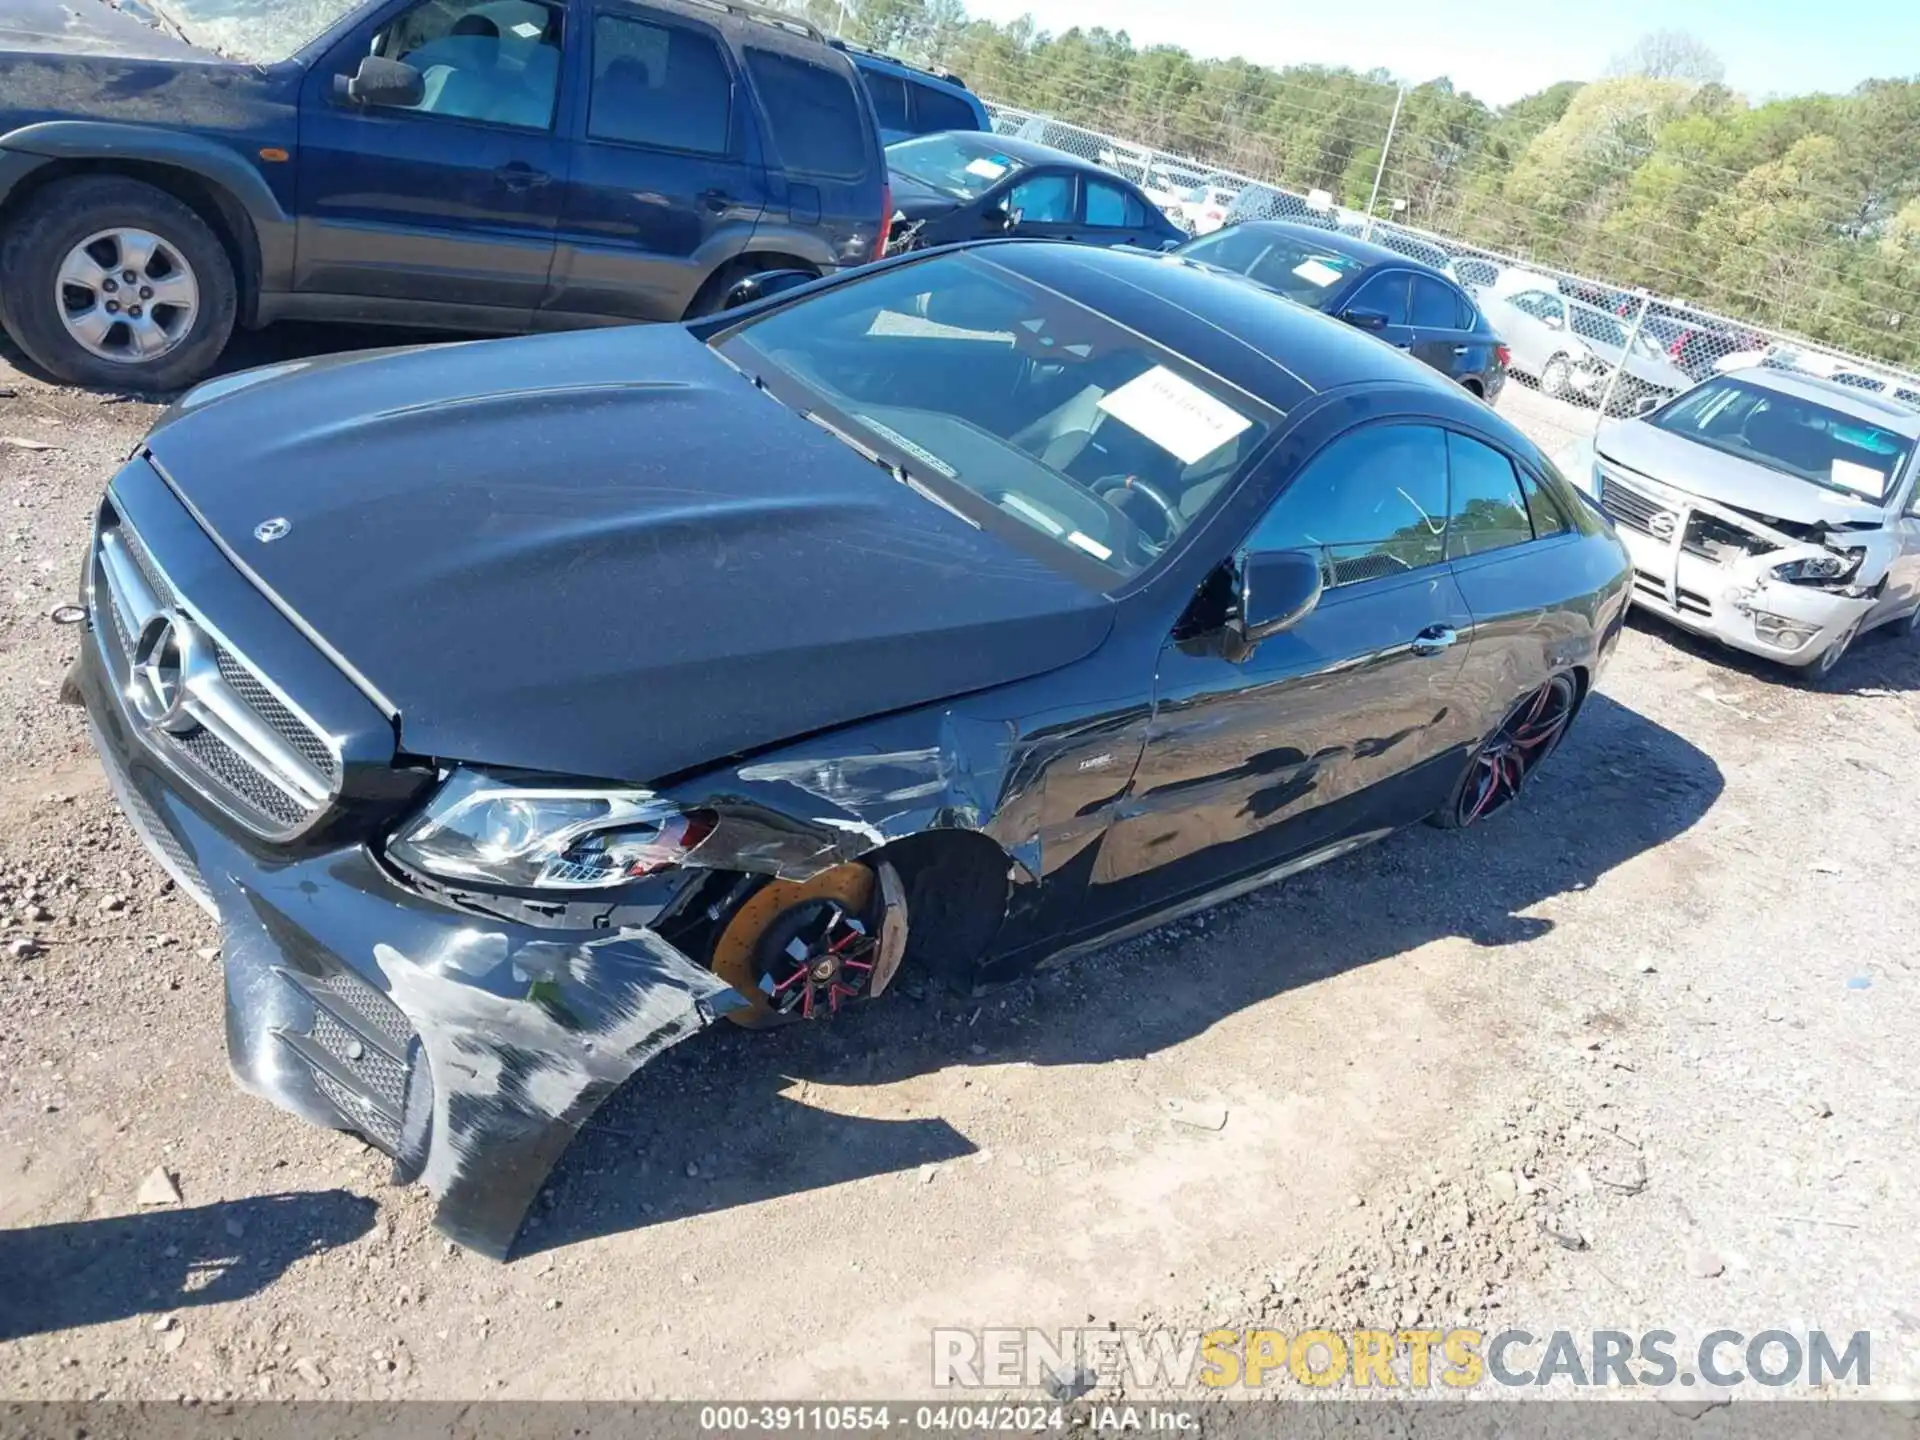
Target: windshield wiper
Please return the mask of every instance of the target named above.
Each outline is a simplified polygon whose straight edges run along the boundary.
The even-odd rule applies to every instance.
[[[102,0],[108,7],[132,16],[142,22],[171,35],[183,43],[196,48],[204,48],[192,39],[178,20],[160,6],[156,0]]]
[[[873,447],[851,435],[817,412],[803,412],[805,418],[834,437],[924,499],[936,505],[977,530],[981,528],[980,523],[963,512],[901,464],[888,459]]]

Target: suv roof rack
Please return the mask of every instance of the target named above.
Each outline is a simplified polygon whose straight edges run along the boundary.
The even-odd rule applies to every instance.
[[[964,89],[968,88],[965,81],[957,74],[937,67],[917,64],[888,53],[838,37],[831,37],[827,43],[843,51],[865,55],[919,73],[928,75]]]
[[[686,2],[787,31],[821,43],[828,43],[824,32],[803,17],[746,0],[686,0]]]

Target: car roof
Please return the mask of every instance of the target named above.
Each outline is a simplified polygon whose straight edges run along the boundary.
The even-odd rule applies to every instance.
[[[1914,440],[1920,440],[1920,409],[1900,400],[1804,373],[1769,367],[1751,367],[1724,373],[1727,378],[1733,378],[1756,387],[1814,402]]]
[[[831,38],[827,43],[847,54],[857,67],[895,75],[919,83],[929,84],[974,99],[963,78],[951,72],[917,65],[894,56],[838,38]]]
[[[1037,142],[995,132],[935,132],[977,136],[1004,154],[1021,160],[1029,165],[1065,165],[1073,168],[1111,174],[1115,173],[1097,162]]]
[[[1235,228],[1239,230],[1279,235],[1315,245],[1364,262],[1369,266],[1389,264],[1418,271],[1452,283],[1443,272],[1428,264],[1391,248],[1336,230],[1326,230],[1313,226],[1285,220],[1253,220],[1241,222]]]
[[[1235,386],[1282,411],[1291,411],[1313,394],[1366,383],[1428,391],[1435,417],[1457,416],[1502,435],[1518,454],[1538,455],[1537,448],[1520,431],[1423,363],[1341,322],[1234,273],[1164,253],[1005,238],[951,248],[963,250],[1078,301],[1164,345]]]

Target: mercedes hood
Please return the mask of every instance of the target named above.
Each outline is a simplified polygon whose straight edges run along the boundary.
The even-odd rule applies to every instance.
[[[917,495],[833,436],[765,395],[679,325],[434,347],[297,362],[215,380],[186,396],[149,436],[148,457],[244,571],[335,651],[397,715],[401,748],[417,755],[646,783],[825,728],[1040,674],[1089,654],[1111,627],[1111,602]]]
[[[1670,433],[1644,421],[1632,420],[1602,425],[1593,446],[1601,458],[1675,488],[1762,517],[1808,525],[1884,524],[1883,507]]]

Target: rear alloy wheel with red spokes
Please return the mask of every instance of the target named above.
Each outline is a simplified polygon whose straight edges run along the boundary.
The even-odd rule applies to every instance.
[[[1445,828],[1463,828],[1487,818],[1516,799],[1538,766],[1550,755],[1563,737],[1576,707],[1579,691],[1571,675],[1556,675],[1519,703],[1477,753],[1446,807],[1434,817]]]

